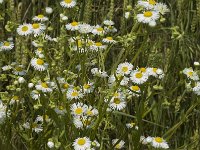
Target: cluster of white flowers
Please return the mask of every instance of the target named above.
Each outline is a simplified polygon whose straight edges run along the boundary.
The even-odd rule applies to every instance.
[[[154,0],[139,0],[137,4],[137,7],[142,8],[143,13],[137,14],[137,18],[138,22],[145,23],[145,24],[149,24],[149,26],[156,26],[156,22],[160,17],[164,15],[168,12],[169,12],[169,10],[166,4],[162,3],[159,3]]]
[[[148,136],[148,137],[141,136],[140,138],[140,142],[145,145],[150,144],[152,147],[162,149],[168,149],[169,147],[168,143],[162,138],[160,137],[152,137]]]

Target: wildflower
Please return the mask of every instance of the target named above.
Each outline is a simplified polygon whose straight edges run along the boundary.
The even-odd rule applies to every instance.
[[[166,4],[162,3],[156,3],[154,7],[154,10],[159,12],[160,14],[164,15],[168,12],[170,11],[167,6]]]
[[[193,90],[194,93],[198,95],[200,95],[200,82],[196,82],[198,83],[195,83],[195,85],[192,90]]]
[[[25,81],[26,80],[22,77],[19,77],[18,80],[19,83],[24,83]]]
[[[92,32],[93,28],[91,25],[84,23],[82,24],[80,24],[79,27],[79,32],[82,33],[87,34]]]
[[[48,115],[43,115],[45,116],[38,115],[35,120],[35,122],[39,123],[38,122],[44,123],[42,122],[44,122],[44,118],[46,122],[50,122],[51,120]]]
[[[115,39],[114,41],[112,37],[107,37],[102,40],[104,43],[112,44],[115,44],[116,43]]]
[[[102,44],[101,42],[98,42],[94,43],[94,44],[90,46],[90,49],[94,51],[103,50],[107,48],[107,46]]]
[[[44,24],[40,23],[34,23],[33,25],[32,23],[32,28],[34,36],[37,36],[41,34],[46,28],[46,26]]]
[[[125,75],[131,74],[130,73],[133,67],[133,65],[127,62],[123,63],[122,63],[118,65],[116,73],[124,76]]]
[[[75,104],[71,105],[71,108],[70,108],[72,112],[71,113],[75,116],[79,116],[83,115],[86,111],[87,109],[87,105],[86,105],[82,103],[78,102],[79,103],[73,103]]]
[[[108,83],[110,87],[113,86],[116,81],[116,78],[117,78],[118,81],[120,81],[120,85],[124,86],[128,84],[129,80],[129,78],[121,75],[122,74],[116,74],[116,77],[114,75],[111,75],[108,80]]]
[[[153,76],[157,78],[162,79],[164,76],[163,70],[162,70],[158,68],[147,68],[146,71],[147,72],[149,76]]]
[[[199,62],[194,62],[194,66],[199,66],[200,64]]]
[[[151,23],[155,23],[155,21],[159,19],[160,16],[158,12],[154,11],[146,11],[144,12],[142,13],[144,14],[137,14],[137,18],[138,22],[146,23],[151,24]]]
[[[8,51],[13,49],[14,47],[14,43],[9,41],[3,41],[5,42],[1,42],[0,45],[0,51],[5,50],[3,51]]]
[[[48,140],[47,145],[50,149],[53,148],[54,148],[55,144],[53,143],[55,142],[49,141]]]
[[[40,98],[40,94],[39,91],[35,90],[34,90],[32,91],[31,91],[30,95],[34,100],[38,100]]]
[[[93,92],[94,88],[94,84],[93,86],[94,83],[92,81],[91,83],[87,83],[83,85],[83,89],[84,93],[89,93]]]
[[[79,23],[75,21],[74,21],[70,23],[65,26],[67,30],[76,31],[74,30],[79,30]]]
[[[132,71],[130,75],[130,79],[131,79],[133,83],[140,84],[141,84],[145,83],[148,79],[148,75],[147,74],[137,70],[133,70],[135,71]]]
[[[140,142],[145,145],[151,143],[153,139],[153,138],[149,136],[146,138],[143,136],[140,137]]]
[[[30,24],[23,23],[25,24],[21,25],[17,28],[17,32],[19,35],[26,36],[31,34],[32,32],[32,25]]]
[[[31,64],[35,69],[39,71],[43,71],[47,69],[48,68],[48,64],[44,62],[44,60],[40,58],[32,58],[31,63]]]
[[[54,111],[59,115],[63,115],[67,112],[65,108],[63,106],[59,106],[55,108]]]
[[[132,122],[131,123],[127,123],[126,126],[126,127],[130,129],[134,127],[135,127],[136,130],[138,127],[137,125],[136,127],[136,123]]]
[[[40,14],[38,15],[32,18],[34,19],[31,20],[35,21],[39,21],[44,22],[48,20],[48,17],[47,17],[42,14]]]
[[[76,5],[76,1],[74,0],[62,0],[60,3],[61,6],[65,8],[72,8]]]
[[[139,0],[137,4],[137,6],[144,7],[142,8],[149,9],[153,9],[156,4],[157,4],[155,0],[149,0],[145,1],[143,0]]]
[[[119,139],[114,139],[112,140],[112,144],[116,146],[114,147],[115,149],[122,149],[124,146],[125,143],[123,140],[120,140],[120,142],[118,144],[116,144],[119,141]],[[115,144],[116,144],[116,145]]]
[[[184,74],[190,79],[194,80],[195,81],[199,80],[199,76],[198,76],[197,72],[196,72],[191,68],[186,68],[183,70],[183,74]]]
[[[139,93],[141,93],[140,88],[140,87],[136,85],[134,85],[130,86],[131,91],[130,89],[130,91],[133,96],[139,96]],[[138,93],[138,94],[137,95],[137,93]]]
[[[130,16],[130,12],[125,12],[125,17],[127,20]]]
[[[92,31],[93,34],[96,35],[103,35],[105,33],[104,28],[100,27],[102,26],[96,25]]]
[[[111,20],[104,20],[104,22],[103,22],[105,25],[110,26],[114,25],[114,22]]]
[[[18,97],[20,96],[13,96],[10,101],[10,103],[11,105],[17,103],[19,103],[21,101],[22,102],[20,98]]]
[[[167,143],[163,138],[159,137],[153,137],[152,142],[152,146],[155,148],[159,148],[168,149],[169,147]]]
[[[22,76],[26,74],[26,70],[24,70],[24,66],[22,65],[17,65],[19,66],[15,66],[13,69],[13,73],[16,75],[18,75]]]
[[[41,81],[35,86],[36,88],[36,89],[45,93],[48,92],[46,93],[51,92],[53,91],[52,84],[54,83],[50,82],[46,81],[48,82],[41,82]]]
[[[114,26],[106,26],[108,27],[104,27],[105,33],[110,33],[108,32],[113,33],[117,32],[117,30]]]
[[[32,132],[33,131],[37,133],[39,133],[43,131],[43,129],[42,124],[36,122],[32,122],[34,123],[31,125]]]
[[[98,110],[97,109],[92,107],[93,106],[87,106],[87,108],[85,112],[85,116],[86,115],[89,117],[98,115]]]
[[[94,76],[96,76],[104,78],[108,76],[107,74],[108,73],[104,71],[100,71],[102,70],[97,68],[93,68],[92,67],[91,72]]]
[[[5,66],[3,66],[2,69],[3,71],[7,71],[13,68],[11,67],[13,66],[7,65]]]
[[[53,11],[54,10],[50,7],[46,7],[45,10],[47,14],[51,14]]]
[[[76,139],[75,140],[73,143],[74,150],[85,150],[91,147],[91,142],[89,138],[87,137],[80,137]]]
[[[80,129],[85,127],[86,128],[90,128],[93,122],[92,119],[85,116],[81,116],[83,117],[75,117],[73,120],[73,124],[74,122],[75,127]]]
[[[99,142],[96,140],[95,139],[92,143],[92,146],[95,147],[99,148],[100,146]]]
[[[83,97],[83,95],[81,91],[75,88],[73,89],[74,88],[70,88],[69,90],[68,88],[67,94],[66,94],[68,99],[70,100],[74,99],[78,99]]]

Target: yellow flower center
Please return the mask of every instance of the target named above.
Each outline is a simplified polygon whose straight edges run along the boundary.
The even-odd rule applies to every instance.
[[[63,0],[65,1],[65,3],[69,4],[73,1],[71,0]]]
[[[119,93],[115,92],[113,96],[116,97],[120,96],[119,95]]]
[[[144,16],[146,17],[150,17],[154,14],[150,11],[146,11],[145,13],[144,11]]]
[[[59,106],[59,110],[63,110],[64,109],[63,106]]]
[[[82,41],[80,40],[78,40],[78,47],[82,47]]]
[[[120,104],[120,102],[121,102],[119,98],[114,98],[114,103],[116,104]]]
[[[156,4],[156,1],[154,0],[149,0],[149,4],[154,5]]]
[[[33,23],[35,24],[32,24],[33,29],[38,29],[40,26],[41,25],[37,23]]]
[[[156,74],[157,68],[153,68],[153,72],[155,72]]]
[[[32,128],[36,128],[37,127],[37,123],[33,123],[32,126]]]
[[[43,88],[48,88],[48,86],[46,82],[42,82],[41,85]]]
[[[16,101],[20,99],[19,98],[18,96],[14,96],[12,99]]]
[[[133,86],[130,88],[134,91],[139,91],[140,88],[137,86]]]
[[[21,71],[24,69],[21,67],[16,67],[15,70],[20,72]]]
[[[137,78],[142,78],[143,76],[143,74],[141,73],[136,73],[135,76]]]
[[[42,48],[40,48],[36,49],[40,52],[42,51]]]
[[[189,74],[187,75],[192,76],[193,75],[193,71],[191,71],[187,73]]]
[[[96,29],[98,30],[96,31],[102,32],[104,29],[101,27],[100,27]]]
[[[36,61],[37,65],[43,65],[44,63],[45,62],[41,59],[37,59],[37,63]]]
[[[23,32],[25,32],[29,29],[28,26],[23,26],[22,29]]]
[[[132,122],[131,124],[130,122],[131,126],[135,126],[135,123]]]
[[[75,21],[70,24],[73,26],[77,26],[78,24],[78,22],[75,22]]]
[[[75,111],[76,114],[82,114],[83,110],[82,108],[77,108]]]
[[[94,44],[99,47],[102,46],[102,43],[98,42]]]
[[[140,68],[141,73],[142,72],[146,72],[146,68]]]
[[[44,15],[41,14],[36,17],[40,18],[44,18]]]
[[[93,114],[94,113],[90,110],[88,110],[87,113],[88,116],[92,116]]]
[[[70,86],[68,85],[70,84],[67,83],[63,84],[62,88],[63,87],[65,89],[66,89]]]
[[[86,142],[87,141],[83,138],[79,138],[81,139],[78,139],[77,144],[80,145],[84,145]]]
[[[129,71],[128,70],[128,67],[124,66],[123,68],[122,66],[122,71],[125,72]]]
[[[112,40],[114,39],[112,37],[108,37],[105,39]]]
[[[50,116],[46,115],[44,116],[45,120],[48,120],[50,118],[48,117]]]
[[[4,46],[10,46],[10,42],[4,42]]]
[[[159,137],[156,137],[155,140],[156,142],[161,143],[163,142],[163,139]]]
[[[115,147],[116,149],[120,149],[121,147],[120,143],[118,143]]]
[[[78,96],[78,92],[77,91],[73,91],[75,92],[71,92],[73,93],[71,94],[73,97],[77,97]]]
[[[85,84],[84,87],[84,89],[89,89],[91,86],[89,84]]]

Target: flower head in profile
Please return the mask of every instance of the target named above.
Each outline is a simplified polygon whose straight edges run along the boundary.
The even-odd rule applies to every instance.
[[[60,3],[61,6],[65,8],[74,8],[72,7],[76,6],[76,0],[62,0]]]
[[[43,14],[40,14],[38,15],[32,18],[34,19],[31,20],[35,21],[39,21],[43,22],[48,21],[48,17],[44,16]]]
[[[0,51],[8,51],[13,49],[14,47],[14,43],[10,41],[3,41],[5,42],[0,42]]]
[[[152,146],[156,148],[168,149],[169,147],[169,146],[165,140],[163,138],[159,137],[153,137],[152,142]]]
[[[74,21],[70,23],[69,23],[65,26],[67,30],[69,30],[74,31],[79,30],[79,22]]]

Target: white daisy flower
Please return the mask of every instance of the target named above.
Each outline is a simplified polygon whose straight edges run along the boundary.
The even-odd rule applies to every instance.
[[[196,82],[198,83],[195,83],[195,88],[194,86],[192,90],[194,91],[193,92],[197,95],[200,95],[200,82]]]
[[[169,147],[169,146],[165,140],[163,138],[159,137],[153,137],[152,142],[152,146],[155,148],[159,148],[168,149]]]
[[[101,42],[97,42],[92,45],[90,47],[91,50],[96,51],[103,50],[107,48],[107,46],[102,44]]]
[[[35,87],[36,89],[45,93],[48,92],[46,93],[51,92],[53,91],[52,82],[47,82],[49,81],[45,82],[41,82],[41,80]]]
[[[85,34],[91,33],[93,29],[94,28],[90,25],[85,23],[81,24],[79,26],[79,32]]]
[[[145,83],[148,79],[148,75],[147,74],[137,70],[133,70],[135,71],[132,71],[130,75],[130,79],[131,79],[133,83],[137,84],[141,84]]]
[[[116,146],[113,148],[118,149],[122,149],[124,146],[125,142],[122,140],[120,140],[121,141],[117,144],[116,144],[119,140],[120,139],[113,139],[112,142],[113,146],[114,145]]]
[[[105,25],[110,26],[114,25],[114,22],[111,20],[104,20],[104,22],[103,22]]]
[[[46,28],[46,26],[44,24],[40,23],[35,23],[31,25],[33,26],[32,27],[34,36],[37,36],[44,32],[44,31]]]
[[[112,37],[107,37],[102,40],[104,43],[112,44],[115,44],[116,43],[115,39],[114,41]]]
[[[73,143],[74,150],[85,150],[91,147],[91,142],[89,138],[87,137],[80,137],[76,139]]]
[[[104,28],[100,27],[102,26],[96,25],[92,31],[93,34],[96,35],[103,35],[105,33]]]
[[[91,127],[93,123],[92,119],[85,116],[81,116],[83,117],[74,117],[73,122],[76,128],[82,129],[85,128],[90,128]]]
[[[147,11],[143,12],[143,14],[137,14],[137,18],[138,22],[145,23],[149,23],[147,24],[154,22],[159,19],[160,16],[158,12],[154,11]]]
[[[40,98],[40,94],[39,91],[35,90],[33,90],[32,92],[31,90],[30,96],[31,94],[31,98],[35,99],[33,100],[38,100]]]
[[[149,136],[146,138],[143,136],[141,136],[140,139],[140,143],[144,144],[144,145],[148,144],[152,142],[153,138]]]
[[[83,95],[82,91],[75,88],[69,88],[66,95],[68,97],[66,98],[70,100],[74,99],[78,99],[83,97]]]
[[[30,123],[28,122],[26,122],[21,126],[26,129],[30,129]]]
[[[126,123],[126,127],[129,129],[130,129],[134,127],[136,127],[136,123],[132,122],[130,123]]]
[[[44,16],[43,14],[40,14],[38,15],[32,18],[34,19],[31,20],[35,21],[39,21],[43,22],[48,21],[48,17]]]
[[[10,65],[5,65],[7,66],[3,66],[2,69],[3,71],[7,71],[12,69],[12,66]]]
[[[92,67],[91,72],[94,76],[102,77],[103,78],[108,77],[108,76],[107,72],[103,71],[100,71],[102,70],[97,68],[93,68]]]
[[[93,106],[88,106],[86,112],[85,113],[88,117],[97,116],[98,114],[98,110],[97,109],[92,107]]]
[[[117,111],[124,109],[126,106],[126,102],[123,98],[118,96],[114,96],[113,98],[112,96],[110,103],[109,102],[109,107],[113,110],[119,110]]]
[[[133,67],[133,65],[127,62],[119,64],[117,68],[116,73],[124,76],[125,75],[131,74],[129,73],[132,71]]]
[[[60,3],[61,6],[65,8],[73,8],[76,4],[76,0],[62,0]]]
[[[67,111],[66,110],[63,106],[59,106],[55,108],[54,107],[54,111],[59,115],[63,115],[66,114]]]
[[[32,25],[31,24],[27,24],[25,23],[21,25],[17,28],[17,32],[19,35],[26,36],[32,34]]]
[[[48,63],[45,63],[43,59],[39,58],[32,58],[31,63],[31,64],[34,68],[35,69],[39,71],[43,71],[47,69],[48,67]]]
[[[13,72],[15,75],[19,75],[22,76],[26,74],[26,70],[25,70],[23,65],[20,65],[13,67]]]
[[[196,72],[191,68],[186,68],[183,70],[183,74],[184,74],[190,79],[194,80],[195,81],[199,80],[199,76],[198,76],[197,72]]]
[[[65,78],[58,77],[57,79],[60,85],[61,90],[62,92],[66,92],[67,89],[72,88],[72,85],[69,84],[65,79]]]
[[[38,47],[35,51],[35,54],[39,56],[40,55],[43,53],[43,48],[42,47]]]
[[[13,96],[11,99],[9,104],[12,105],[13,104],[22,102],[22,99],[19,98],[19,96]]]
[[[3,50],[4,51],[8,51],[13,49],[14,47],[14,43],[10,41],[3,41],[5,42],[1,42],[0,45],[0,51]]]
[[[162,70],[158,68],[147,68],[146,71],[147,72],[149,76],[153,76],[157,78],[162,79],[164,76],[163,70]]]
[[[89,82],[83,85],[83,92],[86,93],[92,93],[94,89],[94,83],[93,82],[89,83]]]
[[[73,106],[72,104],[70,108],[72,115],[77,116],[81,116],[85,113],[87,109],[87,105],[86,105],[82,103],[78,102],[79,103],[74,103]]]
[[[154,5],[154,10],[159,12],[160,14],[164,15],[168,12],[170,12],[170,11],[167,6],[166,4],[162,3],[156,3],[155,7]]]
[[[44,122],[44,118],[47,123],[51,121],[51,120],[48,115],[43,115],[45,116],[38,115],[35,120],[35,122],[39,123],[38,122],[44,123],[42,122]]]
[[[79,30],[79,22],[74,21],[70,23],[69,23],[65,26],[67,30],[76,31],[74,30]]]
[[[153,9],[156,4],[157,4],[155,0],[149,0],[145,1],[143,0],[139,0],[137,4],[137,6],[144,7],[142,8],[149,9]]]
[[[37,122],[33,122],[33,124],[31,126],[32,131],[33,131],[37,133],[39,133],[43,131],[43,129],[42,124],[38,124]]]

